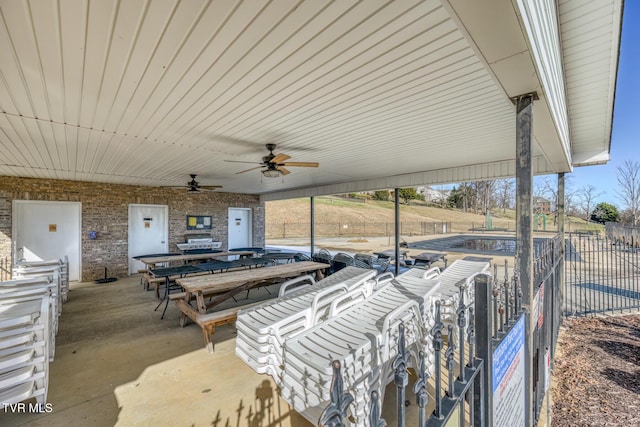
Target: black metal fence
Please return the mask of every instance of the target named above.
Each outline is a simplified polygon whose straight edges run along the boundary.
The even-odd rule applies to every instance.
[[[533,363],[532,369],[533,381],[533,399],[532,399],[534,419],[538,421],[544,397],[547,392],[551,365],[554,359],[561,320],[563,267],[562,252],[562,238],[558,235],[539,246],[534,263],[534,299],[531,312],[532,320],[530,324],[533,330],[531,347]]]
[[[395,231],[395,226],[394,222],[371,222],[364,221],[360,222],[326,222],[324,223],[316,222],[314,226],[314,232],[317,237],[363,237],[392,236]],[[308,237],[310,233],[310,223],[288,223],[286,222],[278,223],[271,222],[266,224],[266,238],[270,239],[304,237]],[[450,233],[452,226],[450,222],[416,222],[402,221],[400,224],[400,233],[403,235],[429,235]]]
[[[640,309],[640,241],[635,236],[638,230],[631,228],[627,229],[616,227],[607,229],[607,235],[569,234],[566,241],[564,300],[565,307],[563,311],[566,316],[579,316],[610,312],[621,312]]]

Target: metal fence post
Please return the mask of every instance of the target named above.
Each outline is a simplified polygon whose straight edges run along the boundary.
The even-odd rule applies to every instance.
[[[475,291],[475,307],[474,312],[476,353],[478,357],[484,361],[484,366],[482,374],[476,377],[476,383],[474,387],[474,420],[476,426],[486,425],[489,426],[493,425],[492,408],[493,403],[491,394],[492,386],[492,328],[491,308],[490,307],[492,295],[491,279],[489,275],[481,274],[476,276],[474,281]]]
[[[399,427],[405,427],[405,389],[408,383],[408,374],[407,369],[410,355],[405,346],[405,328],[403,323],[400,323],[398,327],[399,332],[398,341],[398,353],[393,363],[393,367],[395,371],[394,380],[397,390],[397,407],[398,405],[397,422]]]
[[[341,363],[336,360],[332,362],[333,374],[330,396],[331,398],[331,402],[322,413],[320,417],[320,425],[330,427],[343,427],[344,423],[343,420],[347,418],[348,407],[354,400],[353,396],[349,393],[343,391],[343,383],[341,369]]]

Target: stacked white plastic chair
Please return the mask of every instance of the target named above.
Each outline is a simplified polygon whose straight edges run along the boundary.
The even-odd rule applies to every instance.
[[[35,397],[37,404],[42,405],[46,403],[48,385],[49,363],[54,358],[55,340],[55,331],[57,327],[58,306],[58,277],[55,271],[53,276],[0,282],[0,404],[13,404]]]
[[[457,310],[459,305],[461,290],[463,291],[465,305],[473,304],[475,299],[474,290],[474,279],[477,274],[487,274],[490,270],[490,262],[484,261],[456,260],[442,272],[437,266],[424,272],[431,277],[436,277],[441,283],[440,291],[441,295],[441,309],[442,321],[447,325],[451,325],[456,326],[457,318]],[[415,269],[411,269],[408,274]]]
[[[367,425],[370,406],[370,392],[377,389],[382,400],[385,387],[393,378],[393,361],[397,354],[399,323],[404,324],[406,346],[412,357],[411,365],[415,366],[420,350],[426,354],[428,370],[432,372],[434,356],[430,331],[435,321],[435,302],[439,297],[439,281],[425,278],[423,269],[421,273],[409,274],[387,282],[366,299],[332,316],[312,328],[285,341],[281,396],[310,422],[317,423],[321,413],[330,402],[330,387],[332,376],[332,361],[339,360],[343,369],[344,388],[354,396],[352,412],[358,426]],[[337,298],[333,304],[340,304]]]
[[[350,301],[362,299],[372,292],[373,284],[366,288],[366,282],[375,276],[376,270],[347,267],[310,286],[296,287],[290,292],[286,292],[289,288],[303,281],[313,282],[308,276],[285,282],[281,287],[280,297],[276,299],[246,310],[239,311],[236,322],[237,337],[236,342],[236,355],[258,373],[268,373],[279,384],[282,371],[281,366],[283,362],[282,347],[286,339],[309,329],[327,317],[333,301],[338,296],[351,295],[342,301],[346,304]]]
[[[68,297],[69,272],[68,259],[66,256],[62,259],[58,259],[41,261],[21,261],[16,264],[12,271],[12,278],[17,279],[32,278],[44,276],[52,276],[56,271],[59,279],[59,299],[61,303],[66,302]],[[63,309],[60,304],[59,309]]]

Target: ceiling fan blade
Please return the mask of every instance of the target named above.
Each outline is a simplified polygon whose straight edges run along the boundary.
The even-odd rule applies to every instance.
[[[291,157],[285,154],[280,153],[280,154],[275,155],[275,156],[271,161],[271,163],[281,163],[291,158]]]
[[[251,164],[258,164],[262,165],[262,162],[249,161],[245,161],[227,160],[223,160],[226,162],[240,163]]]
[[[319,166],[319,162],[286,162],[281,164],[284,166],[295,167],[314,167],[314,168]]]
[[[253,168],[252,168],[242,171],[236,173],[236,174],[240,174],[251,171],[262,168],[264,166],[258,166]]]
[[[285,168],[281,166],[277,167],[277,168],[282,174],[283,175],[287,175],[291,173],[290,171]]]
[[[218,185],[201,185],[198,187],[199,189],[212,190],[220,188],[224,188],[222,186]]]

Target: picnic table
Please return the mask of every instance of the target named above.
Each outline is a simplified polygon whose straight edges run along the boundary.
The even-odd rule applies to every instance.
[[[376,255],[380,258],[388,258],[392,260],[396,259],[395,258],[395,249],[390,249],[380,252],[374,252],[374,255]],[[408,252],[407,250],[402,250],[402,248],[399,252],[402,259],[404,259],[406,256]]]
[[[178,261],[182,261],[185,263],[189,261],[213,259],[220,257],[234,256],[247,257],[253,256],[255,252],[249,251],[239,251],[213,252],[209,251],[209,252],[194,254],[184,254],[160,256],[144,257],[139,259],[139,261],[143,262],[150,270],[155,268],[156,264]]]
[[[162,314],[161,319],[163,319],[167,308],[171,286],[170,283],[170,277],[183,277],[189,274],[198,273],[202,272],[202,269],[189,265],[182,265],[182,266],[158,268],[149,270],[150,275],[155,278],[165,278],[165,292],[164,297],[155,308],[154,311],[158,309],[163,302],[165,302],[165,307]]]
[[[284,261],[285,263],[289,263],[294,261],[297,254],[298,253],[290,252],[266,252],[262,257],[263,259],[267,259],[272,260],[275,262],[280,261]]]
[[[413,255],[409,256],[414,260],[414,266],[423,265],[429,268],[432,263],[445,259],[446,254],[444,253],[427,252],[423,252],[417,255]]]
[[[239,293],[260,286],[265,286],[279,281],[283,281],[307,273],[315,273],[318,280],[322,280],[322,270],[326,269],[326,264],[310,261],[305,261],[294,263],[277,265],[254,269],[226,272],[226,273],[176,279],[177,283],[186,291],[182,294],[172,297],[181,312],[180,326],[185,326],[188,318],[201,326],[207,348],[213,352],[212,338],[216,326],[235,321],[238,309],[245,307],[239,307],[212,313],[207,313],[210,309],[232,298]],[[207,303],[204,296],[217,295]],[[195,297],[196,307],[191,306],[191,301]]]

